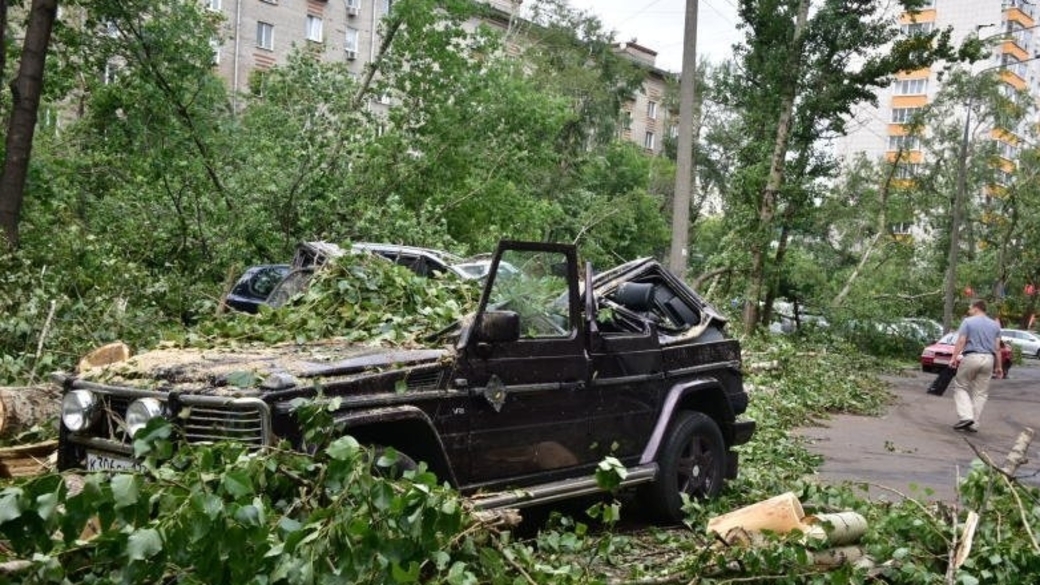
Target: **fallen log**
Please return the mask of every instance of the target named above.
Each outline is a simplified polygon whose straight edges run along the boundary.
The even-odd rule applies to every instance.
[[[49,440],[31,444],[0,448],[0,478],[24,477],[42,474],[53,470],[56,466],[57,440]]]
[[[56,432],[61,399],[60,388],[52,385],[38,385],[25,387],[0,387],[0,439],[10,439],[36,426],[43,427],[52,425]]]

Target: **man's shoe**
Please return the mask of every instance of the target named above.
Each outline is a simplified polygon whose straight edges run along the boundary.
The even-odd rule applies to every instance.
[[[953,425],[954,430],[973,432],[974,421],[969,419],[967,420],[962,420]]]

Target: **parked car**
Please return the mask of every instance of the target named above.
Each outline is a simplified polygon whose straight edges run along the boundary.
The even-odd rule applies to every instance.
[[[954,331],[947,334],[934,343],[925,347],[920,356],[921,371],[937,373],[949,365],[952,358],[953,350],[957,341],[958,333]],[[1000,347],[1000,354],[1003,371],[1006,376],[1012,366],[1012,350],[1008,344],[1001,342]]]
[[[336,398],[336,429],[375,449],[392,447],[406,467],[420,461],[483,508],[524,506],[597,492],[595,469],[605,456],[616,456],[628,469],[622,485],[637,487],[646,504],[670,521],[681,520],[684,497],[713,497],[738,471],[738,454],[732,449],[751,440],[756,423],[741,418],[749,402],[742,381],[740,343],[726,334],[726,318],[653,258],[633,261],[594,276],[589,265],[582,271],[573,245],[502,241],[492,261],[478,309],[425,347],[405,349],[351,344],[344,339],[257,348],[166,349],[64,378],[58,467],[93,470],[134,466],[132,439],[152,418],[163,417],[178,427],[183,441],[198,442],[222,440],[244,442],[259,452],[284,440],[302,450],[307,449],[291,404],[322,397]]]
[[[290,272],[291,268],[289,264],[269,264],[249,267],[237,280],[225,297],[224,304],[229,308],[248,313],[256,313],[278,283]]]
[[[286,267],[279,278],[267,289],[267,294],[260,298],[255,298],[247,305],[240,303],[227,303],[231,308],[253,313],[257,312],[259,305],[266,304],[273,307],[279,307],[285,304],[291,297],[305,289],[315,270],[329,260],[349,253],[340,246],[331,242],[313,241],[299,244],[289,265],[277,265]],[[451,253],[433,249],[390,244],[359,242],[351,245],[350,253],[371,253],[401,265],[424,277],[431,277],[441,274],[451,274],[464,279],[481,278],[480,261],[469,262]],[[249,268],[239,282],[263,266]],[[487,272],[485,265],[483,275]]]
[[[1040,337],[1028,331],[1013,329],[1001,329],[1001,339],[1005,342],[1020,349],[1022,354],[1025,356],[1040,358]]]

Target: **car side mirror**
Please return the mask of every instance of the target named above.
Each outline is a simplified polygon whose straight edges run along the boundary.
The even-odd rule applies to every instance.
[[[510,342],[520,340],[520,317],[515,311],[486,311],[482,317],[477,335],[477,341],[489,343]]]

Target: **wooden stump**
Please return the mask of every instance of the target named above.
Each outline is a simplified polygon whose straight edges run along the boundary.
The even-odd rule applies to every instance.
[[[55,424],[60,413],[61,399],[61,389],[52,385],[42,385],[26,387],[0,387],[0,439],[10,439],[34,427]]]

